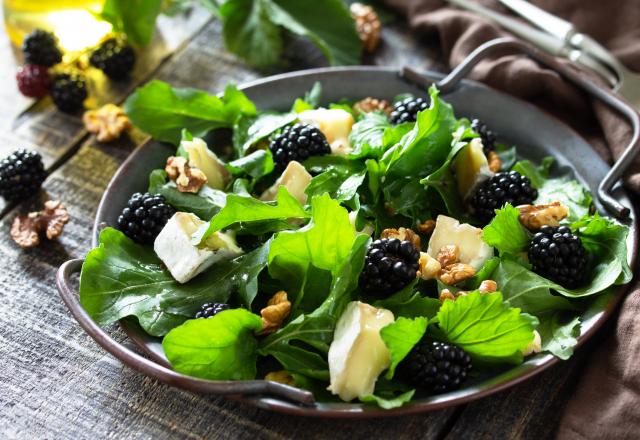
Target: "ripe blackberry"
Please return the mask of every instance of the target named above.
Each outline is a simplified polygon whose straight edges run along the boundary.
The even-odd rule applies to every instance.
[[[391,123],[395,125],[406,122],[415,122],[417,119],[417,114],[422,111],[428,108],[429,102],[422,98],[418,98],[408,97],[401,101],[394,103],[393,110],[390,115]]]
[[[24,96],[38,98],[47,94],[50,86],[50,78],[47,66],[33,65],[27,65],[18,69],[16,76],[18,87],[20,91]]]
[[[401,241],[395,238],[390,239],[384,238],[375,241],[371,244],[366,255],[364,267],[359,279],[359,286],[363,292],[377,296],[384,296],[400,290],[409,284],[416,278],[420,253],[410,241]]]
[[[496,135],[486,124],[476,118],[471,121],[471,127],[475,133],[479,134],[482,141],[484,154],[487,154],[491,151],[495,150]]]
[[[311,125],[295,123],[294,125],[285,127],[282,132],[275,137],[271,142],[269,147],[272,153],[276,165],[276,169],[280,171],[284,170],[288,163],[295,160],[301,162],[311,156],[317,156],[331,153],[331,148],[325,137],[319,129]]]
[[[46,176],[41,156],[36,152],[23,149],[14,152],[9,156],[0,161],[0,196],[4,197],[7,201],[13,202],[30,197],[40,188]]]
[[[472,366],[471,358],[463,349],[446,343],[423,340],[418,343],[398,366],[399,376],[413,385],[427,390],[434,393],[440,393],[459,388],[460,384],[465,380]]]
[[[210,318],[221,312],[225,310],[230,310],[230,305],[223,303],[204,303],[195,315],[195,319],[204,318]]]
[[[110,38],[102,43],[97,49],[93,51],[90,57],[90,64],[101,70],[110,78],[114,80],[121,80],[126,78],[131,71],[135,63],[135,54],[131,46],[115,38]]]
[[[555,227],[544,226],[534,236],[530,244],[528,255],[533,271],[567,288],[577,288],[583,283],[587,264],[587,252],[578,236],[574,235],[568,226]]]
[[[26,64],[32,64],[50,67],[58,63],[62,60],[62,53],[58,45],[58,41],[54,34],[40,29],[36,29],[26,36],[22,45],[22,49]]]
[[[82,75],[73,73],[62,73],[54,76],[50,91],[51,96],[53,101],[59,110],[69,113],[73,113],[83,108],[83,101],[88,97],[86,81]]]
[[[118,219],[118,228],[130,238],[140,244],[151,244],[175,212],[173,208],[166,203],[164,197],[160,195],[134,193]]]
[[[537,190],[532,186],[529,178],[515,171],[501,172],[496,174],[482,183],[475,192],[472,197],[470,203],[476,215],[483,221],[488,223],[495,215],[495,210],[500,208],[509,203],[514,206],[525,204],[530,204],[537,198],[538,194]]]

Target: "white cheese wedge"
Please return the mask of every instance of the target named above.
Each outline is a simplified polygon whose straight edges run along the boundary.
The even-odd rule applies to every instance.
[[[482,229],[470,225],[465,223],[461,224],[458,220],[444,215],[438,215],[436,222],[436,226],[429,241],[429,244],[427,252],[431,257],[436,258],[441,248],[447,245],[457,245],[460,253],[460,262],[471,266],[478,270],[483,266],[485,262],[494,256],[494,251],[492,247],[485,243],[482,239]]]
[[[459,195],[463,198],[468,197],[479,184],[490,178],[494,174],[489,168],[488,160],[483,151],[483,145],[480,138],[475,138],[457,154],[454,162],[454,166]]]
[[[204,173],[207,178],[207,185],[212,188],[221,190],[224,189],[231,176],[215,153],[208,149],[207,145],[202,138],[195,138],[191,141],[182,141],[180,145],[186,150],[189,156],[189,165],[199,169]]]
[[[296,161],[291,161],[287,166],[281,175],[271,187],[264,191],[260,197],[260,200],[267,201],[271,201],[276,200],[277,194],[280,186],[284,186],[291,195],[304,205],[308,199],[305,191],[311,181],[312,177],[300,163]]]
[[[348,138],[355,120],[351,114],[345,110],[341,109],[334,109],[318,108],[320,109],[306,110],[298,115],[298,119],[302,122],[316,126],[323,133],[331,147],[332,154],[341,155],[347,155],[352,149],[351,145]]]
[[[336,325],[334,338],[329,350],[328,359],[330,374],[330,385],[328,389],[345,401],[350,401],[355,398],[373,394],[376,381],[381,372],[388,368],[390,364],[390,353],[380,335],[380,329],[393,322],[395,317],[391,311],[374,307],[358,301],[350,302]]]
[[[533,334],[534,332],[534,338],[523,351],[523,356],[528,356],[532,354],[541,353],[542,349],[541,343],[542,345],[541,337],[538,331],[534,329]]]
[[[167,267],[176,281],[184,284],[220,260],[233,258],[243,253],[242,249],[237,246],[233,237],[220,231],[211,235],[207,240],[204,247],[200,248],[191,244],[191,236],[204,222],[192,213],[177,212],[167,223],[154,242],[154,249],[157,255]]]

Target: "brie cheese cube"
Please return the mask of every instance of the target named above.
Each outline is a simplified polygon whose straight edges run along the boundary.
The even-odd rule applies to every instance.
[[[230,235],[220,232],[213,233],[207,240],[203,249],[191,244],[191,237],[201,225],[205,223],[192,213],[178,212],[171,217],[154,242],[154,251],[167,267],[174,279],[182,284],[187,282],[220,260],[233,258],[242,254],[242,249],[237,246],[234,239]]]
[[[298,115],[298,119],[304,123],[314,125],[323,133],[331,147],[332,154],[341,155],[347,155],[352,149],[351,145],[348,138],[355,120],[351,114],[345,110],[341,109],[332,109],[320,108],[313,110],[306,110]]]
[[[202,138],[195,138],[191,141],[182,141],[180,145],[189,154],[189,166],[197,168],[203,172],[207,178],[207,185],[212,188],[221,190],[225,188],[226,184],[230,179],[231,175],[220,160],[215,153],[208,149],[207,145]]]
[[[472,266],[477,271],[483,266],[485,262],[494,256],[494,251],[492,247],[485,243],[482,239],[482,229],[466,224],[461,224],[457,219],[442,215],[438,215],[436,222],[436,226],[429,241],[429,244],[427,252],[431,257],[436,258],[441,248],[447,245],[457,245],[460,253],[460,262]]]
[[[264,191],[259,200],[268,201],[272,201],[276,200],[277,194],[280,186],[284,186],[290,194],[295,198],[303,205],[307,202],[307,196],[305,192],[312,178],[312,177],[300,163],[296,161],[291,161],[287,166],[281,175],[271,187]]]
[[[350,401],[357,397],[362,397],[373,393],[376,381],[381,372],[388,368],[391,360],[389,351],[380,335],[381,329],[394,321],[393,313],[388,310],[379,308],[357,301],[349,303],[337,323],[332,344],[329,349],[328,358],[330,374],[330,385],[328,389],[345,401]]]
[[[469,196],[477,186],[495,174],[490,170],[487,158],[483,151],[483,145],[480,138],[473,138],[457,155],[454,162],[454,166],[459,195],[464,199]]]

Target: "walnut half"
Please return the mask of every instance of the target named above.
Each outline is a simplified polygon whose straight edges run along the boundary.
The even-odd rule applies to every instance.
[[[360,114],[364,114],[369,113],[375,111],[380,111],[390,115],[393,109],[392,105],[387,101],[383,99],[379,99],[370,97],[367,97],[357,102],[353,105],[353,109],[356,113]]]
[[[363,45],[364,51],[371,53],[375,51],[380,42],[381,22],[376,12],[371,6],[356,2],[351,4],[350,9],[351,16],[355,22],[357,32]]]
[[[97,140],[100,142],[110,142],[120,137],[122,133],[131,127],[131,123],[123,109],[114,104],[107,104],[97,109],[86,111],[83,116],[83,122],[88,132],[97,133]]]
[[[268,334],[274,332],[280,328],[288,316],[291,310],[291,304],[288,300],[286,291],[279,291],[268,301],[267,306],[261,310],[261,314],[263,326],[260,334]]]
[[[526,228],[533,230],[537,230],[544,226],[559,226],[559,222],[568,216],[569,212],[569,209],[558,201],[551,202],[553,203],[538,205],[521,205],[516,208],[520,211],[519,220]]]
[[[43,232],[49,241],[61,235],[65,225],[70,218],[65,206],[59,201],[46,201],[43,211],[37,212],[32,212],[27,215],[20,215],[15,218],[10,233],[13,240],[22,248],[28,248],[36,246],[40,243],[40,236]]]
[[[440,276],[440,280],[445,284],[450,285],[454,285],[474,276],[476,272],[474,268],[468,264],[460,263],[455,263],[444,267],[441,271]]]
[[[176,183],[177,188],[180,192],[197,193],[207,181],[207,177],[200,169],[189,166],[186,158],[173,156],[168,158],[165,168],[169,178]]]
[[[416,249],[421,250],[421,240],[420,236],[410,229],[402,227],[396,229],[391,228],[383,230],[381,233],[381,238],[394,238],[398,239],[402,241],[410,241]]]

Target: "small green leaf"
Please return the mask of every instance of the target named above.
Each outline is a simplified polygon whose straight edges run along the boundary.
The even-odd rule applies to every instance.
[[[132,43],[145,46],[151,42],[155,28],[156,20],[161,10],[162,4],[162,0],[105,0],[100,16],[106,21],[111,23],[115,32],[122,32],[126,34],[128,40]]]
[[[386,379],[392,379],[394,375],[396,367],[407,355],[411,350],[422,338],[426,331],[428,319],[423,317],[418,317],[414,319],[408,319],[403,317],[399,317],[392,323],[386,326],[380,330],[380,335],[389,350],[391,357],[391,363],[386,374]]]
[[[487,362],[496,362],[521,363],[523,358],[522,352],[533,338],[533,327],[530,319],[520,313],[520,309],[511,307],[504,301],[501,293],[482,294],[476,291],[467,295],[458,297],[455,301],[447,300],[443,303],[437,317],[440,329],[451,343],[462,348],[474,358]]]
[[[580,334],[580,318],[576,316],[572,319],[567,321],[562,319],[562,313],[550,313],[540,317],[540,324],[537,329],[540,334],[542,343],[542,350],[550,353],[563,360],[569,359],[573,353],[573,349],[577,344],[577,338]]]
[[[390,145],[384,143],[384,132],[392,127],[386,115],[380,112],[371,112],[365,114],[360,121],[353,125],[352,129],[349,135],[349,140],[354,150],[348,154],[353,158],[372,157],[377,159],[384,153],[385,147]]]
[[[225,166],[232,174],[236,176],[245,174],[257,179],[271,173],[274,168],[273,156],[269,150],[258,150],[250,154],[228,163]]]
[[[262,113],[256,118],[252,122],[248,127],[246,131],[246,135],[243,140],[241,146],[238,150],[241,155],[245,154],[258,142],[266,138],[281,128],[291,123],[296,120],[297,116],[295,113],[287,113],[283,114],[266,112],[268,113]],[[234,131],[234,137],[236,134]]]
[[[180,326],[173,329],[164,337],[162,344],[165,353],[174,370],[181,373],[200,378],[214,380],[250,380],[256,377],[257,343],[254,333],[262,330],[262,321],[260,317],[244,309],[233,309],[221,312],[211,318],[190,320]]]
[[[531,235],[522,225],[519,220],[519,210],[511,205],[507,203],[504,207],[496,211],[496,215],[488,225],[483,228],[482,239],[489,245],[497,249],[501,254],[508,253],[515,255],[526,250],[531,239]]]
[[[384,397],[376,395],[363,396],[359,400],[362,402],[375,404],[384,409],[391,409],[400,407],[406,403],[410,402],[416,390],[411,390],[396,396],[392,396]]]

